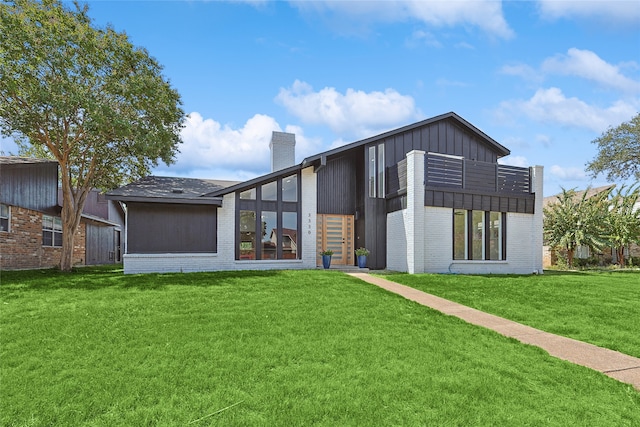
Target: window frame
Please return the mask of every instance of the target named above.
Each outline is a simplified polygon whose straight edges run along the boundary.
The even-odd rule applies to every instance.
[[[11,230],[11,206],[6,204],[0,204],[0,232],[10,232]],[[3,208],[6,208],[6,216],[3,212]],[[3,224],[3,223],[6,222],[6,230]]]
[[[302,181],[301,173],[297,172],[266,181],[256,183],[251,187],[236,191],[236,205],[235,212],[236,218],[235,233],[236,237],[235,248],[235,261],[294,260],[290,257],[285,259],[283,247],[283,233],[284,213],[296,213],[296,243],[295,260],[301,259],[299,248],[301,248],[301,228],[302,220],[301,203],[302,197],[301,193]],[[253,211],[255,215],[255,246],[252,258],[242,257],[241,250],[242,239],[240,225],[241,211]],[[275,257],[264,258],[266,254],[264,248],[265,238],[270,234],[270,230],[266,230],[267,236],[258,235],[257,230],[262,230],[262,216],[268,213],[275,213],[276,242],[275,251]],[[295,177],[295,201],[284,200],[284,186],[285,180]],[[277,191],[276,199],[263,199],[262,189],[275,183]],[[249,192],[255,194],[255,199],[241,198],[241,195],[249,194]]]
[[[506,212],[489,211],[485,211],[465,209],[452,209],[452,257],[453,261],[507,261],[507,252],[506,237],[507,233],[506,218]],[[480,212],[482,215],[480,247],[475,247],[476,251],[481,248],[481,255],[474,254],[474,242],[478,241],[476,232],[478,215]],[[462,240],[459,235],[461,231],[456,228],[456,216],[461,214],[457,212],[464,212],[464,235]],[[496,228],[492,223],[492,214],[499,214],[497,227],[498,235],[496,239],[492,239],[492,235],[491,231]],[[497,259],[492,257],[492,241],[497,241],[498,247]],[[464,245],[464,258],[459,258],[460,244]]]
[[[42,246],[47,247],[62,247],[62,221],[60,217],[43,214],[42,219]],[[50,234],[51,238],[51,244],[45,244],[45,234]],[[45,224],[50,221],[51,225]]]

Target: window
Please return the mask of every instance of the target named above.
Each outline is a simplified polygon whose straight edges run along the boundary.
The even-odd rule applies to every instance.
[[[43,224],[42,245],[45,246],[62,247],[62,223],[60,217],[54,217],[47,215],[43,215]]]
[[[283,201],[288,202],[297,202],[297,175],[293,175],[288,177],[283,178],[282,183],[282,191]]]
[[[453,260],[506,260],[505,241],[505,232],[506,214],[498,212],[491,212],[472,210],[453,209]]]
[[[3,231],[8,232],[9,230],[10,209],[8,205],[2,204],[0,204],[0,231]]]
[[[376,198],[385,198],[386,193],[385,192],[386,188],[385,183],[385,167],[384,144],[377,144],[379,145],[369,147],[368,154],[368,177],[369,197]]]
[[[240,259],[246,259],[253,260],[256,256],[256,235],[255,231],[256,221],[256,215],[255,211],[240,210],[240,243],[239,247],[240,251]]]
[[[240,193],[240,199],[255,200],[256,198],[256,189],[254,188],[250,188],[252,189],[249,189]]]
[[[298,259],[299,229],[301,223],[299,219],[300,211],[300,174],[295,174],[290,176],[259,184],[236,194],[237,200],[236,234],[237,238],[236,259],[241,260],[263,260]]]

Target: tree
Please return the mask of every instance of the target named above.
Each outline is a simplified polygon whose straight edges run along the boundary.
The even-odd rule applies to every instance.
[[[607,199],[610,189],[589,197],[589,188],[580,195],[574,189],[568,190],[563,189],[556,202],[544,209],[544,222],[543,226],[545,242],[553,248],[565,248],[567,255],[567,265],[572,268],[575,251],[578,246],[587,246],[592,249],[598,250],[607,245],[607,241],[604,237],[604,221],[607,211]]]
[[[611,199],[606,220],[606,231],[609,242],[616,252],[619,263],[621,267],[625,267],[624,248],[632,243],[640,243],[640,184],[636,184],[627,188],[621,187]]]
[[[610,128],[599,137],[591,142],[598,145],[598,153],[596,158],[591,162],[587,164],[587,171],[591,171],[593,178],[602,173],[606,173],[607,179],[611,181],[633,177],[637,180],[640,180],[640,114],[638,114],[628,122],[623,123],[614,128]]]
[[[0,4],[0,125],[3,134],[17,138],[22,154],[35,154],[55,159],[59,163],[63,198],[62,208],[63,242],[60,269],[68,272],[72,265],[73,240],[87,196],[93,187],[106,191],[117,187],[128,180],[143,177],[161,160],[167,164],[172,163],[177,152],[185,116],[179,95],[161,74],[162,68],[144,49],[133,47],[125,33],[118,33],[111,28],[99,29],[92,27],[87,6],[82,7],[76,2],[73,8],[65,8],[59,0],[17,0]]]

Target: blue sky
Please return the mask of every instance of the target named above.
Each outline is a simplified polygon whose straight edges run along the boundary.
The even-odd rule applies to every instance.
[[[318,1],[314,2],[218,1],[90,1],[89,13],[97,27],[111,26],[127,33],[135,45],[145,47],[164,67],[164,73],[181,95],[188,118],[176,164],[156,168],[155,175],[244,180],[269,172],[268,143],[273,130],[296,133],[297,159],[453,110],[512,151],[502,162],[519,166],[545,166],[545,196],[570,188],[605,184],[603,177],[593,180],[584,172],[585,163],[596,157],[596,146],[590,142],[608,128],[629,120],[640,110],[640,1],[448,1]],[[15,150],[11,140],[2,141],[5,153]]]

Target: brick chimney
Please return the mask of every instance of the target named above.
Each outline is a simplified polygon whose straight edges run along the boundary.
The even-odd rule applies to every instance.
[[[273,131],[271,141],[269,145],[271,152],[271,172],[273,172],[287,168],[295,165],[295,134],[282,132]]]

